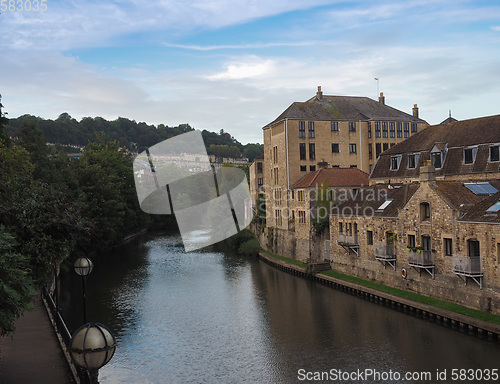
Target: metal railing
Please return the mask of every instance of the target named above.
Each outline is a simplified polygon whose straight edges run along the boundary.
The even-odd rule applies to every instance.
[[[455,273],[470,274],[482,274],[481,267],[480,256],[475,256],[471,257],[463,255],[455,255],[452,259],[453,270]]]
[[[396,257],[396,253],[393,245],[376,244],[374,247],[375,256],[376,258],[385,259],[395,259]]]
[[[410,265],[421,266],[431,266],[435,265],[434,257],[434,253],[432,251],[428,250],[419,250],[415,251],[412,251],[408,252],[408,261]]]

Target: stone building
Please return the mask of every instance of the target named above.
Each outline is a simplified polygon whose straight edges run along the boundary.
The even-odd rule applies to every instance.
[[[449,123],[431,127],[382,154],[371,175],[372,199],[359,195],[341,205],[330,217],[330,237],[333,268],[355,276],[457,303],[470,307],[500,314],[500,186],[498,149],[500,144],[500,116]]]
[[[249,168],[249,174],[250,192],[252,203],[252,208],[255,213],[257,212],[259,195],[263,196],[264,190],[263,191],[264,179],[264,155],[260,155],[254,159]]]
[[[304,102],[294,102],[278,117],[263,128],[266,165],[264,171],[264,183],[266,192],[267,214],[267,226],[286,230],[288,225],[281,217],[283,213],[289,210],[287,195],[292,185],[309,172],[318,170],[318,158],[330,168],[356,168],[369,173],[382,152],[427,128],[428,124],[419,117],[418,106],[414,105],[413,114],[408,114],[385,104],[385,99],[382,93],[378,102],[366,97],[332,96],[323,95],[319,86],[316,96]]]
[[[436,179],[441,180],[462,180],[465,176],[468,180],[491,179],[500,179],[500,115],[460,121],[454,121],[430,127],[382,154],[379,159],[370,177],[370,183],[405,182],[410,182],[418,180],[420,166],[429,159],[436,170]]]

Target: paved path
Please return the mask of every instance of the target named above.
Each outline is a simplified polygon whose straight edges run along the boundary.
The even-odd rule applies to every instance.
[[[33,299],[37,310],[26,312],[16,322],[16,330],[13,336],[0,337],[0,384],[60,384],[73,383],[71,374],[41,299],[39,294]]]

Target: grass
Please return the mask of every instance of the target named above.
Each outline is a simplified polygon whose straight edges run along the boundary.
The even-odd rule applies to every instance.
[[[272,257],[279,259],[288,263],[297,265],[301,267],[307,267],[307,264],[304,263],[298,260],[294,259],[287,258],[282,256],[276,255],[268,251],[264,250],[261,251]]]
[[[500,324],[500,316],[477,310],[472,309],[453,303],[438,299],[425,296],[415,293],[391,287],[378,283],[347,275],[341,273],[336,271],[330,270],[321,273],[329,276],[357,284],[396,296],[411,300],[428,305],[447,310],[481,320],[497,324]]]

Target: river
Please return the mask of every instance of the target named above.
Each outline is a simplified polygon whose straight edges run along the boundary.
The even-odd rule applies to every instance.
[[[330,382],[381,382],[408,383],[425,382],[456,383],[451,374],[467,373],[453,370],[476,369],[472,376],[491,374],[500,366],[500,344],[482,340],[279,271],[256,259],[209,251],[185,253],[179,236],[145,236],[100,256],[87,282],[88,320],[103,323],[113,331],[118,343],[114,357],[99,373],[100,384],[129,383],[297,383],[320,377],[324,379],[349,378]],[[60,300],[63,313],[73,333],[82,323],[81,280],[74,273],[62,277]],[[407,371],[420,380],[405,380]],[[365,375],[375,371],[378,377]]]

